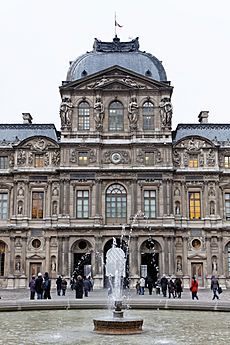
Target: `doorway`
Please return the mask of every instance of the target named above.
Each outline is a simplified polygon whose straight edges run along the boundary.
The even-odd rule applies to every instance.
[[[141,253],[141,267],[145,266],[146,267],[145,271],[146,276],[151,278],[155,287],[156,282],[158,278],[159,257],[159,253]]]
[[[37,263],[30,263],[30,280],[33,275],[37,276],[40,271],[41,273],[42,269],[42,263],[41,262]]]
[[[203,263],[199,262],[195,262],[197,263],[191,263],[191,272],[192,276],[195,276],[198,281],[199,286],[202,287],[203,287],[204,282],[203,281]]]

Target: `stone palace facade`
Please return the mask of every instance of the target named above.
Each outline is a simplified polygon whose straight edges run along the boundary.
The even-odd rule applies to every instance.
[[[23,124],[0,124],[0,286],[6,288],[27,287],[31,275],[47,271],[54,280],[59,273],[69,278],[75,269],[82,274],[93,276],[96,288],[105,286],[105,272],[106,254],[114,241],[125,250],[127,257],[127,276],[133,286],[140,276],[150,276],[155,280],[164,273],[169,276],[180,276],[187,287],[190,277],[195,274],[199,280],[200,286],[209,287],[211,274],[217,274],[223,287],[229,287],[230,264],[230,124],[208,124],[208,111],[200,111],[198,124],[179,124],[173,132],[171,125],[173,112],[171,100],[173,88],[167,78],[163,65],[156,57],[140,50],[138,38],[128,42],[121,42],[116,36],[112,42],[103,42],[95,39],[93,50],[82,55],[70,64],[67,78],[60,88],[61,99],[60,112],[61,128],[58,132],[53,124],[33,124],[30,113],[23,113]]]

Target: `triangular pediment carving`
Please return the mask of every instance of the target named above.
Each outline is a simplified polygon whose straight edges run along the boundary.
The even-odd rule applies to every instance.
[[[204,253],[193,253],[195,254],[188,255],[188,259],[198,260],[203,259],[201,260],[206,259],[206,254]]]
[[[139,74],[119,66],[114,66],[104,70],[87,77],[71,82],[64,82],[64,85],[60,87],[60,91],[66,91],[76,89],[113,89],[141,89],[172,90],[172,87],[166,82],[160,82],[145,76]]]
[[[178,141],[174,147],[178,149],[178,148],[185,149],[189,152],[192,153],[198,152],[202,149],[212,148],[215,147],[211,141],[203,137],[197,136],[187,136],[189,137],[185,137],[179,141]]]
[[[34,260],[41,260],[46,258],[44,256],[40,256],[36,254],[32,255],[28,255],[27,258],[27,259]]]

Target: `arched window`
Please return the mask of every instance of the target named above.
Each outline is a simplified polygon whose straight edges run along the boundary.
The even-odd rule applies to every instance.
[[[127,196],[125,188],[121,185],[117,184],[113,184],[107,189],[106,194],[106,220],[115,223],[121,223],[126,222],[127,206]]]
[[[154,104],[148,101],[144,103],[142,107],[143,123],[143,130],[150,130],[154,128]]]
[[[89,130],[90,126],[90,108],[88,103],[86,102],[81,102],[78,107],[78,129],[81,130]]]
[[[109,131],[123,131],[124,127],[124,109],[123,105],[119,102],[117,101],[115,101],[111,103],[109,107]]]
[[[6,247],[4,242],[0,241],[0,276],[4,276],[4,272],[5,260],[5,255]]]

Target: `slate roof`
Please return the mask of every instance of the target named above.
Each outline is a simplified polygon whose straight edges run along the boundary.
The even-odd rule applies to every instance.
[[[53,124],[0,124],[0,144],[1,144],[7,143],[16,144],[27,138],[35,136],[44,136],[52,139],[56,141],[57,142],[59,138],[59,132],[58,132]]]
[[[215,143],[228,142],[230,142],[230,124],[212,124],[207,123],[203,124],[178,124],[178,125],[176,129],[173,133],[173,142],[174,144],[178,141],[188,136],[200,136],[206,138]]]
[[[162,64],[156,57],[148,53],[140,51],[139,48],[138,38],[129,42],[120,42],[119,38],[114,38],[112,42],[102,42],[95,39],[94,50],[82,55],[72,62],[67,75],[67,81],[74,81],[98,72],[110,67],[117,65],[145,76],[158,81],[167,81],[166,73]]]

